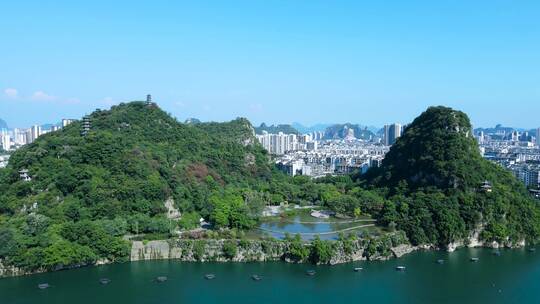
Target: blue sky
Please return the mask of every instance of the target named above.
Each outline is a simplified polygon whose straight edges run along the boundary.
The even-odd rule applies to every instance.
[[[0,8],[0,116],[13,127],[57,121],[65,117],[79,117],[97,108],[106,108],[115,103],[139,99],[150,93],[162,108],[183,120],[188,117],[220,121],[242,116],[255,122],[286,123],[352,122],[379,126],[388,122],[408,122],[430,105],[448,105],[467,112],[476,126],[490,126],[496,123],[531,128],[540,125],[540,1],[329,1],[83,1],[19,1],[3,1]]]

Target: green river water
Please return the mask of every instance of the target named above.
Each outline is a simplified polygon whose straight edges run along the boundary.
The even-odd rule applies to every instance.
[[[305,264],[289,264],[280,262],[258,263],[188,263],[171,260],[138,262],[85,268],[13,278],[0,279],[0,303],[244,303],[449,303],[540,303],[540,248],[535,253],[524,249],[502,250],[500,256],[493,255],[490,249],[461,249],[452,253],[428,251],[412,253],[399,259],[381,262],[362,262],[331,266],[313,266]],[[153,282],[154,277],[168,275],[168,281],[161,283]],[[44,281],[51,285],[50,289],[40,290],[36,286]],[[112,280],[108,285],[102,285],[98,282],[103,276]],[[216,279],[204,280],[205,273],[215,273]],[[305,273],[309,268],[317,271],[316,275],[308,277]],[[254,274],[260,275],[263,280],[255,281],[250,278]],[[401,272],[394,269],[399,265],[406,266],[406,270]],[[471,262],[470,257],[479,257],[479,262]],[[362,271],[354,272],[353,267],[363,267]],[[444,264],[435,263],[439,259],[445,259]]]

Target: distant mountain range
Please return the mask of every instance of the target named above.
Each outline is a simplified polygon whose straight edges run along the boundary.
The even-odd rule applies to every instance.
[[[0,118],[0,129],[8,129],[8,126],[6,122]]]
[[[379,130],[378,128],[374,127],[363,126],[358,124],[347,123],[341,124],[324,124],[322,123],[307,127],[299,123],[288,124],[268,125],[263,123],[258,127],[254,127],[256,134],[262,134],[263,130],[269,133],[274,133],[282,132],[286,134],[306,134],[314,132],[324,132],[324,139],[343,139],[350,133],[349,129],[352,129],[355,137],[361,139],[368,140],[373,138]]]
[[[321,123],[310,126],[306,126],[301,124],[302,123],[295,122],[291,124],[295,129],[302,133],[307,133],[319,131],[325,131],[327,128],[338,125],[343,125],[345,124],[332,123]],[[353,124],[361,129],[366,129],[374,133],[377,133],[380,129],[380,128],[373,126],[366,126],[359,124]],[[344,123],[349,125],[353,125],[350,123]]]
[[[285,124],[271,125],[269,126],[264,123],[260,123],[262,124],[258,127],[254,127],[256,134],[262,134],[263,130],[269,133],[277,133],[282,132],[286,134],[298,134],[302,133],[289,124]]]
[[[487,134],[491,134],[500,132],[509,133],[513,132],[514,131],[525,132],[529,132],[529,133],[534,135],[536,131],[536,129],[527,129],[521,128],[507,127],[500,125],[502,124],[498,124],[494,127],[480,128],[475,128],[474,131],[476,133],[481,132],[481,131]]]
[[[344,124],[337,124],[327,127],[325,131],[324,138],[327,139],[342,139],[346,137],[349,133],[352,128],[354,133],[354,137],[361,139],[368,140],[372,139],[375,135],[375,133],[371,131],[366,127],[356,124],[346,123]]]
[[[301,124],[297,122],[293,122],[292,124],[292,128],[293,127],[301,133],[305,134],[313,132],[323,131],[328,127],[332,125],[332,124],[321,123],[310,126],[306,126]]]

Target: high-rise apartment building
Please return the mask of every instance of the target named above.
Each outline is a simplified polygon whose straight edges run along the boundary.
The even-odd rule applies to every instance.
[[[0,146],[3,150],[7,151],[11,149],[11,138],[10,134],[6,131],[5,132],[4,130],[0,132]]]
[[[284,154],[289,151],[295,151],[299,149],[299,147],[305,147],[305,143],[306,137],[301,136],[299,141],[299,137],[295,134],[284,134],[282,131],[277,134],[271,134],[265,131],[263,131],[261,135],[256,136],[261,144],[269,153],[273,154],[280,155]]]
[[[67,126],[76,120],[72,119],[62,119],[62,123],[61,121],[62,127],[66,127]]]
[[[26,143],[31,143],[35,141],[42,133],[41,128],[41,126],[37,125],[33,125],[26,133]]]
[[[387,145],[393,145],[397,139],[398,138],[402,135],[402,126],[399,124],[395,123],[393,124],[389,124],[384,126],[384,144]]]

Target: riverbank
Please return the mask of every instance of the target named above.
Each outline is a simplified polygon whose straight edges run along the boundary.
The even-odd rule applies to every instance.
[[[282,261],[296,263],[311,262],[317,264],[328,264],[332,265],[355,261],[368,260],[385,260],[395,257],[399,257],[416,249],[410,245],[404,233],[400,232],[395,232],[364,239],[349,239],[334,241],[325,241],[324,243],[333,248],[329,249],[330,258],[322,261],[314,261],[310,259],[316,249],[312,242],[303,242],[296,244],[292,241],[271,239],[265,240],[229,240],[219,239],[189,240],[177,239],[142,242],[137,240],[133,242],[130,258],[131,261],[162,259],[175,259],[183,261],[218,262],[249,262]],[[299,258],[295,251],[304,249],[306,253],[305,256]],[[304,248],[295,248],[298,244]]]
[[[427,250],[418,250],[400,258],[382,262],[355,262],[331,266],[299,264],[276,262],[254,263],[183,262],[176,260],[155,260],[90,267],[0,280],[1,303],[22,304],[40,303],[45,304],[77,302],[81,304],[100,303],[129,303],[133,304],[164,303],[216,304],[235,303],[281,304],[294,302],[314,304],[336,302],[410,303],[540,303],[540,294],[535,290],[540,273],[540,247],[533,253],[525,249],[501,250],[501,255],[494,255],[490,249],[474,248],[462,248],[454,252]],[[162,283],[152,282],[158,276],[167,276],[169,281]],[[41,291],[36,284],[48,283],[53,287]],[[99,283],[100,278],[108,278],[112,281],[105,286]],[[304,273],[311,268],[317,272],[314,276],[308,276]],[[215,274],[215,279],[207,280],[203,277],[209,273]],[[395,266],[406,265],[406,271],[396,271]],[[255,273],[263,279],[257,282],[251,278]],[[471,257],[479,258],[478,262],[470,262]],[[355,272],[354,267],[362,267],[363,271]],[[439,259],[444,260],[443,264],[436,263]]]
[[[250,240],[244,239],[175,239],[144,241],[132,241],[129,261],[134,262],[148,260],[175,260],[189,262],[260,262],[281,261],[289,263],[304,263],[334,265],[360,261],[382,261],[401,257],[417,250],[440,251],[452,252],[461,247],[470,248],[518,248],[526,246],[524,242],[513,244],[486,243],[469,239],[465,241],[453,243],[447,248],[441,248],[429,244],[417,246],[412,246],[403,232],[397,231],[390,233],[358,239],[345,238],[341,240],[331,241],[322,241],[326,246],[328,258],[321,260],[313,241],[309,242],[303,241],[296,243],[291,240],[280,240],[271,238]],[[28,271],[22,268],[6,265],[0,259],[0,278],[19,276],[91,266],[104,265],[114,263],[108,260],[99,260],[92,264],[61,266],[55,269],[39,269]],[[314,256],[320,260],[313,260]],[[305,254],[299,255],[299,251]]]

